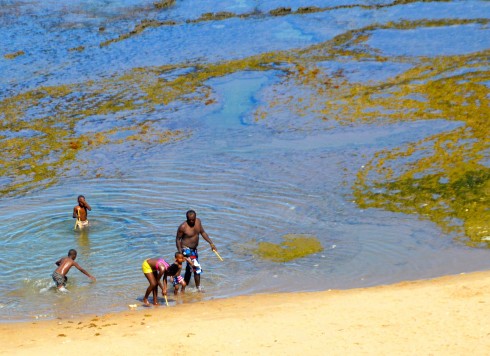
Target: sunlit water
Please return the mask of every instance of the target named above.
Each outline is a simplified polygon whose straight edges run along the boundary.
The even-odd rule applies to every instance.
[[[295,127],[294,118],[282,118],[285,122],[262,125],[253,122],[250,113],[268,97],[268,89],[280,79],[281,71],[237,73],[208,81],[216,103],[198,112],[193,104],[166,112],[166,120],[193,131],[191,138],[167,145],[148,148],[133,144],[105,148],[90,152],[89,164],[114,173],[111,178],[78,176],[77,171],[69,172],[57,185],[18,196],[1,198],[0,207],[0,320],[24,320],[123,310],[140,301],[148,284],[140,269],[143,259],[161,256],[171,261],[175,248],[175,234],[188,209],[195,209],[224,259],[221,263],[203,239],[200,248],[204,294],[195,292],[193,281],[186,296],[169,298],[170,304],[253,293],[305,291],[368,286],[489,268],[488,250],[470,249],[443,234],[437,226],[416,216],[357,208],[348,187],[369,156],[380,149],[396,146],[456,127],[458,123],[425,121],[384,126],[366,125],[334,127],[324,131],[313,123],[301,130],[284,130],[285,126]],[[155,12],[150,1],[121,1],[102,5],[95,1],[80,1],[63,6],[58,2],[34,2],[0,1],[1,29],[9,35],[0,40],[5,54],[22,48],[29,54],[12,61],[0,59],[2,97],[41,85],[53,85],[106,76],[138,66],[237,58],[272,50],[295,48],[323,41],[349,29],[406,17],[424,17],[456,16],[463,7],[467,18],[489,10],[488,3],[474,2],[470,8],[463,2],[396,7],[380,10],[353,8],[293,17],[235,19],[186,25],[185,20],[209,11],[251,12],[255,7],[265,11],[282,6],[298,6],[296,1],[257,2],[250,1],[182,1],[164,12]],[[279,243],[285,234],[305,234],[317,237],[325,249],[320,253],[282,264],[258,259],[252,252],[260,241]],[[488,32],[472,26],[437,29],[437,50],[468,52],[490,46]],[[385,32],[373,37],[371,45],[390,53],[425,52],[431,43],[423,30],[402,39]],[[51,277],[56,261],[71,248],[78,249],[80,265],[98,278],[95,284],[74,268],[69,273],[68,294],[56,292]],[[114,38],[147,16],[184,21],[180,26],[159,28],[100,49],[101,37]],[[391,64],[340,64],[359,82],[400,70]],[[94,210],[89,213],[90,229],[74,232],[71,213],[78,194],[84,194]],[[67,52],[67,48],[85,45],[84,52]],[[299,2],[303,5],[326,6],[324,2]],[[479,33],[477,44],[463,41]],[[451,37],[457,36],[459,45],[452,48]],[[107,27],[103,34],[97,33],[100,26]],[[83,123],[76,130],[87,130]],[[408,47],[399,44],[407,39]]]

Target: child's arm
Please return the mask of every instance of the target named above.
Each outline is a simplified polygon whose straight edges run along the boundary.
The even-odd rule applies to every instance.
[[[92,210],[90,205],[84,200],[84,204],[86,208],[90,211]]]
[[[162,290],[162,293],[163,295],[167,293],[163,293],[164,289],[164,285],[163,285],[161,280],[162,278],[166,273],[166,269],[164,268],[161,268],[157,277],[157,281],[159,286]]]
[[[76,262],[73,262],[73,265],[83,273],[87,276],[94,281],[96,281],[96,278],[89,273],[84,269]]]
[[[78,218],[78,206],[76,206],[75,208],[74,206],[73,213],[73,218]]]
[[[81,198],[81,203],[83,204],[82,208],[83,207],[89,210],[90,211],[91,211],[91,207],[90,206],[85,199],[86,198]]]
[[[61,257],[59,260],[54,263],[58,266],[60,266],[62,259]]]
[[[163,295],[165,296],[167,293],[167,275],[166,270],[163,277],[163,281],[162,294]]]

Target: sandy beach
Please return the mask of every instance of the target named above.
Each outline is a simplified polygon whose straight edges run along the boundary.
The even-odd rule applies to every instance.
[[[2,324],[0,328],[0,354],[5,355],[63,354],[70,355],[126,355],[164,352],[176,355],[195,354],[203,355],[220,354],[284,354],[293,355],[303,353],[318,355],[398,355],[402,354],[421,355],[490,355],[490,272],[486,271],[419,281],[408,281],[393,285],[359,289],[316,292],[256,295],[178,305],[171,307],[162,306],[146,308],[141,307],[121,313],[65,319]]]

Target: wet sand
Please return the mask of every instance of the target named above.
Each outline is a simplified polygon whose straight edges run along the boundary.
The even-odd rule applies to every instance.
[[[175,355],[196,354],[202,355],[219,354],[294,354],[307,353],[317,355],[397,355],[401,354],[422,355],[490,355],[490,271],[486,271],[427,280],[404,282],[393,285],[361,289],[325,291],[321,292],[256,295],[178,305],[168,308],[164,305],[119,313],[79,318],[4,324],[0,325],[0,354],[11,355],[57,354],[82,355],[90,354],[120,355],[168,352]]]

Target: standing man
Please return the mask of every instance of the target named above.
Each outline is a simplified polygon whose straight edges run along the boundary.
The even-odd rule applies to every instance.
[[[196,288],[201,292],[200,283],[200,275],[202,271],[201,267],[198,261],[198,254],[197,249],[199,242],[199,234],[209,243],[212,250],[217,251],[215,246],[203,227],[200,219],[196,217],[196,213],[193,209],[186,212],[186,221],[179,226],[176,236],[176,246],[179,252],[183,253],[189,262],[189,258],[193,263],[192,267],[188,261],[187,263],[184,278],[185,284],[188,285],[193,271]],[[185,289],[182,286],[182,291]]]
[[[85,199],[84,195],[79,195],[77,201],[78,201],[78,205],[74,207],[73,212],[73,218],[77,219],[75,226],[75,230],[77,226],[80,230],[81,229],[88,226],[89,225],[88,216],[88,211],[92,211],[90,206]]]

